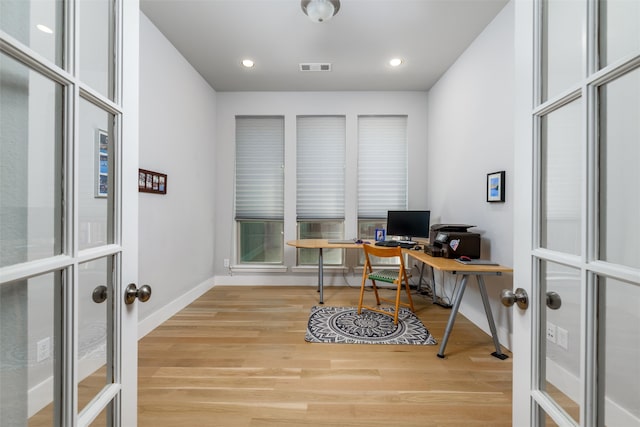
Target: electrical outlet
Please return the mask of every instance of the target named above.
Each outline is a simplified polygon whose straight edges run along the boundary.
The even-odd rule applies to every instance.
[[[547,323],[546,332],[546,336],[547,340],[553,343],[556,343],[556,333],[557,335],[556,325],[552,323],[548,322]]]
[[[230,266],[230,260],[226,258],[225,258],[223,262],[225,268],[229,268]]]
[[[47,359],[51,356],[50,337],[47,337],[37,342],[37,346],[36,359],[37,362],[41,362]]]
[[[565,328],[557,327],[557,344],[564,349],[568,349],[568,332]]]

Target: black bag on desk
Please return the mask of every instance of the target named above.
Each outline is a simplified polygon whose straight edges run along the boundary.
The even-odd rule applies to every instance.
[[[475,226],[460,224],[435,224],[431,226],[430,235],[430,240],[431,244],[425,248],[425,252],[433,256],[441,256],[447,258],[458,258],[462,256],[466,256],[472,258],[480,258],[480,234],[476,233],[468,232],[467,229]]]

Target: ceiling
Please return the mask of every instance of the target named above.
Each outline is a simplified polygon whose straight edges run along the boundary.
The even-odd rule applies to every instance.
[[[303,14],[299,0],[140,0],[142,11],[216,91],[427,91],[452,64],[506,4],[508,0],[342,0],[339,12],[329,21],[315,24]],[[299,72],[299,63],[331,63],[331,72]],[[403,58],[403,64],[396,68],[389,66],[389,60],[396,57]],[[242,66],[241,60],[251,58],[256,64],[250,70]]]

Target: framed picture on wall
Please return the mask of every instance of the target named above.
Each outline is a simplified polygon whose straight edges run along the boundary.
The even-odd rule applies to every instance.
[[[505,202],[505,171],[500,171],[487,174],[487,189],[486,198],[487,202]]]
[[[139,169],[139,192],[153,193],[158,194],[166,194],[167,186],[167,175],[162,173],[152,171],[144,169]]]
[[[95,184],[96,188],[95,195],[96,198],[106,198],[108,193],[108,164],[109,166],[108,157],[108,135],[106,131],[99,129],[96,132],[96,175]]]

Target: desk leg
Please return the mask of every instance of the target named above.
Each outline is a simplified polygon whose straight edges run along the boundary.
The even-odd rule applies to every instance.
[[[420,269],[420,276],[417,288],[418,292],[420,292],[422,287],[423,275],[425,265],[423,262]]]
[[[432,299],[432,304],[437,304],[437,300],[436,283],[434,269],[434,267],[430,266],[431,276]]]
[[[440,358],[445,358],[444,353],[448,340],[450,334],[452,330],[459,307],[461,303],[462,299],[467,283],[468,279],[468,275],[464,274],[462,278],[459,290],[454,299],[452,310],[450,314],[443,338],[441,344],[440,349],[437,355]]]
[[[318,269],[318,292],[320,293],[319,304],[324,304],[323,299],[323,248],[319,248]]]
[[[494,344],[496,351],[492,353],[492,356],[503,360],[509,357],[502,353],[500,347],[495,324],[490,305],[483,278],[481,275],[476,275],[476,276],[486,315],[488,321]]]
[[[432,294],[432,303],[436,305],[437,299],[437,297],[435,287],[435,280],[434,271],[433,267],[429,266],[431,273],[431,281],[430,285],[427,281],[428,286],[431,288]],[[418,291],[420,291],[422,286],[423,279],[424,273],[425,263],[422,263],[420,271],[420,278],[418,284]]]

